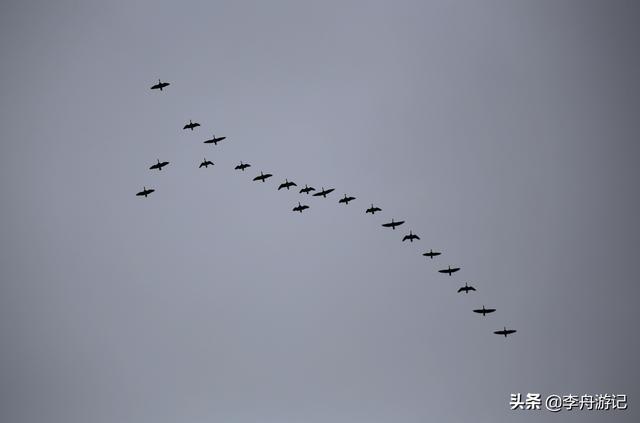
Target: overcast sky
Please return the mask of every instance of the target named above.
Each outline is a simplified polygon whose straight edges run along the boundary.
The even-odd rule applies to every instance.
[[[0,3],[0,421],[13,423],[382,422],[470,421],[497,422],[636,422],[640,416],[638,302],[640,118],[639,7],[630,1],[272,1],[177,2],[7,1]],[[510,411],[510,393],[629,395],[628,411]],[[326,200],[276,188],[286,178],[299,184],[337,189]],[[172,84],[163,92],[148,90],[160,77]],[[395,231],[379,226],[392,218],[407,222]],[[447,265],[463,267],[452,278],[436,271]],[[507,339],[491,333],[505,326],[519,330]],[[484,305],[498,310],[485,318],[470,311]],[[214,133],[228,138],[216,146],[201,143]],[[251,181],[261,170],[275,175],[264,184]],[[158,159],[172,162],[160,172],[147,169]],[[431,261],[420,254],[432,247],[444,254]],[[416,243],[400,242],[409,229],[421,237]],[[478,291],[467,295],[455,293],[466,281]],[[203,124],[193,132],[181,129],[190,118]],[[373,202],[384,210],[372,217],[363,212]],[[134,196],[144,186],[156,189],[147,199]],[[240,159],[253,165],[245,173],[233,169]],[[358,198],[347,206],[337,202],[345,193]],[[290,211],[299,201],[311,207],[301,214]],[[198,169],[205,156],[216,165]]]

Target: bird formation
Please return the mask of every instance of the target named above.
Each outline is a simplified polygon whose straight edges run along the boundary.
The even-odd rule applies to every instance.
[[[332,188],[325,189],[323,185],[320,191],[314,192],[311,196],[325,198],[336,189]],[[398,221],[392,218],[391,222],[383,223],[381,227],[390,228],[394,230],[406,222],[402,220]],[[414,234],[411,229],[409,233],[403,236],[402,241],[408,241],[412,243],[421,239],[417,234]],[[451,277],[453,273],[460,271],[461,267],[453,267],[449,265],[446,269],[439,269],[438,272],[442,274],[447,274]],[[474,309],[473,312],[484,316],[495,312],[496,308],[487,308],[483,305],[481,309]],[[260,174],[254,177],[252,181],[258,181],[265,183],[267,179],[273,176],[271,173],[265,173],[260,170]],[[278,186],[277,190],[285,189],[289,190],[292,187],[297,187],[296,183],[285,178],[285,181]],[[218,137],[213,134],[211,138],[204,141],[205,144],[212,144],[216,145],[227,138],[226,136]],[[157,159],[157,163],[154,164],[148,169],[161,171],[163,167],[167,166],[170,162]],[[516,332],[515,329],[507,329],[504,325],[502,330],[497,330],[492,333],[506,337]],[[157,90],[162,91],[171,84],[167,82],[163,82],[159,79],[157,84],[151,86],[150,90]],[[459,288],[456,292],[468,294],[477,289],[465,282],[465,285]],[[145,186],[142,191],[138,192],[135,196],[147,197],[156,190]],[[338,203],[346,205],[355,200],[355,196],[345,194],[344,197],[339,199]],[[299,201],[297,206],[293,207],[291,211],[302,213],[306,210],[310,209],[310,205],[303,205]],[[373,204],[365,210],[365,214],[375,215],[375,213],[383,211],[381,208]],[[198,122],[194,122],[189,119],[189,123],[184,125],[183,129],[192,131],[201,126]],[[430,250],[422,255],[433,260],[436,257],[442,255],[442,252]],[[305,184],[304,188],[299,189],[299,193],[308,195],[316,189]],[[252,164],[240,162],[235,168],[235,170],[245,171]],[[215,164],[206,158],[200,163],[199,168],[211,166]]]

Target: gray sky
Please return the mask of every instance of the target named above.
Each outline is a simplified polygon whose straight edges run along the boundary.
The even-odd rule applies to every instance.
[[[0,6],[0,188],[2,217],[0,221],[0,420],[10,422],[345,422],[504,421],[638,422],[638,278],[634,266],[640,253],[638,187],[639,117],[638,6],[620,1],[355,2],[343,1],[200,2],[3,2]],[[514,393],[628,394],[630,409],[625,412],[509,411],[509,394]],[[337,189],[327,200],[275,190],[283,179]],[[379,226],[391,218],[407,220],[402,230],[388,231]],[[173,84],[162,94],[148,89],[159,77]],[[506,325],[519,331],[507,340],[490,333]],[[499,310],[485,319],[470,311],[484,304]],[[462,265],[462,271],[450,278],[435,271],[448,265]],[[265,185],[250,181],[261,169],[275,176]],[[399,241],[410,228],[423,238],[413,245]],[[172,162],[162,173],[147,170],[157,158]],[[201,144],[214,133],[229,137],[217,147]],[[431,262],[419,254],[432,247],[445,253]],[[300,198],[312,208],[301,215],[290,211]],[[145,200],[133,195],[145,185],[158,190]],[[466,281],[479,290],[466,296],[455,292]],[[384,209],[380,216],[363,214],[372,201]],[[180,129],[191,118],[203,126],[192,133]],[[254,165],[243,174],[232,169],[241,159]],[[347,207],[336,203],[346,192],[358,198]],[[212,169],[197,169],[204,156],[216,163]]]

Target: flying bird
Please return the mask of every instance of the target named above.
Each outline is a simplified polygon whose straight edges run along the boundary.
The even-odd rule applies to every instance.
[[[487,314],[492,313],[496,311],[496,309],[486,309],[483,304],[482,309],[477,309],[473,310],[473,312],[481,314],[484,316]]]
[[[262,170],[261,173],[261,174],[255,177],[253,180],[256,181],[261,180],[259,181],[265,182],[266,179],[273,176],[272,174],[263,174]]]
[[[340,203],[348,204],[351,201],[356,199],[356,198],[352,196],[348,196],[345,194],[344,198],[340,199],[339,202]]]
[[[436,256],[438,256],[442,254],[439,252],[434,252],[431,248],[429,252],[422,253],[424,254],[422,255],[428,257],[432,259]]]
[[[136,196],[144,196],[145,198],[150,194],[156,190],[152,189],[148,189],[145,187],[143,187],[143,190],[137,193]]]
[[[278,190],[285,188],[288,190],[293,186],[297,186],[293,181],[289,181],[286,179],[285,178],[285,182],[279,185]]]
[[[334,191],[334,189],[333,188],[325,190],[323,186],[321,191],[314,194],[312,195],[315,196],[321,196],[325,198],[326,198],[327,195]]]
[[[305,187],[303,188],[298,192],[303,193],[304,193],[308,195],[310,191],[315,191],[315,188],[311,187],[308,187],[305,183]]]
[[[460,287],[457,292],[459,293],[461,292],[465,292],[467,295],[469,291],[476,291],[476,289],[472,286],[468,286],[468,285],[466,282],[464,287]]]
[[[235,167],[235,170],[240,170],[244,171],[247,168],[251,166],[251,165],[247,163],[243,163],[241,160],[240,164]]]
[[[451,268],[451,266],[448,266],[448,269],[444,269],[438,270],[438,272],[443,273],[448,273],[450,277],[451,275],[451,274],[456,272],[460,270],[460,268]]]
[[[214,134],[212,137],[213,138],[204,141],[205,144],[209,144],[214,143],[212,144],[217,145],[217,143],[226,139],[226,136],[216,138]]]
[[[297,211],[301,213],[304,212],[302,211],[309,208],[309,206],[307,205],[301,205],[299,201],[297,206],[292,209],[292,211]]]
[[[158,89],[161,91],[166,87],[170,85],[170,83],[166,82],[161,82],[160,78],[158,81],[158,84],[153,85],[150,89],[155,90],[153,89]]]
[[[191,129],[193,132],[193,129],[200,126],[200,124],[196,122],[192,122],[190,119],[189,124],[184,125],[183,129]]]
[[[402,240],[403,242],[407,240],[408,240],[411,242],[413,242],[414,238],[416,240],[420,240],[420,237],[412,233],[412,231],[410,231],[410,234],[404,236]]]
[[[373,216],[376,212],[381,211],[382,211],[382,209],[378,207],[374,207],[373,203],[372,205],[371,203],[371,207],[367,209],[365,213],[371,213]]]
[[[210,161],[205,158],[201,164],[200,163],[199,168],[206,167],[204,168],[208,168],[209,165],[214,165],[214,163]]]
[[[406,222],[402,221],[395,222],[393,218],[391,222],[382,224],[383,227],[389,227],[395,230],[396,226],[399,226],[405,223]]]
[[[506,339],[507,335],[508,335],[516,332],[517,331],[512,329],[508,330],[506,328],[505,326],[502,330],[495,331],[492,333],[500,335],[504,335]]]
[[[152,170],[157,169],[160,171],[162,168],[163,167],[169,164],[169,162],[168,161],[160,162],[158,158],[157,160],[157,163],[152,165],[149,169]]]

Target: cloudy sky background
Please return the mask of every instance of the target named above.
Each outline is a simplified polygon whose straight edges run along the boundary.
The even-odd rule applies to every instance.
[[[640,119],[637,4],[619,1],[359,2],[355,1],[81,2],[8,1],[0,4],[0,207],[0,420],[10,422],[363,422],[486,421],[629,422],[638,420],[638,278],[635,267],[640,251],[638,180]],[[625,412],[510,412],[509,395],[515,392],[553,394],[627,393],[631,409]],[[275,190],[284,179],[337,189],[328,199]],[[379,227],[393,217],[408,222],[396,232]],[[519,331],[507,340],[490,333],[506,325]],[[147,89],[160,77],[173,85],[161,93]],[[217,147],[201,144],[214,133],[229,137]],[[499,311],[484,318],[470,311],[484,304]],[[265,184],[250,181],[261,169],[275,176]],[[451,278],[435,271],[450,264],[463,269]],[[160,173],[147,170],[158,158],[172,163]],[[410,228],[423,238],[415,244],[400,242]],[[431,262],[420,255],[431,247],[445,253]],[[145,185],[157,189],[147,200],[134,195]],[[465,281],[477,287],[476,294],[456,294]],[[363,214],[372,201],[384,210],[379,216]],[[192,133],[181,129],[190,118],[203,125]],[[312,207],[301,215],[290,211],[299,200]],[[245,174],[232,169],[241,159],[253,165]],[[347,207],[336,201],[346,193],[358,198]],[[197,169],[204,156],[216,163],[212,169]]]

